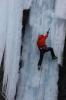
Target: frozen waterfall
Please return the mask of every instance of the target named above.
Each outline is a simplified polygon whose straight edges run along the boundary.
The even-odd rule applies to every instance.
[[[56,16],[54,16],[54,9],[55,1],[51,0],[50,1],[44,0],[33,0],[30,9],[30,19],[26,29],[24,42],[23,55],[22,57],[24,62],[24,65],[20,72],[19,86],[18,89],[17,96],[16,100],[48,100],[57,100],[58,90],[57,81],[58,83],[58,64],[62,64],[62,55],[64,43],[65,33],[65,20],[63,18],[61,19]],[[52,46],[54,49],[55,53],[58,58],[58,60],[54,61],[51,59],[50,54],[50,53],[45,54],[42,66],[42,72],[37,70],[37,65],[39,57],[39,53],[38,49],[36,45],[36,42],[38,35],[43,33],[47,31],[50,26],[51,31],[50,32],[49,39],[48,37],[47,44],[48,46]]]
[[[16,100],[57,100],[58,90],[57,81],[58,83],[58,64],[62,64],[62,57],[63,49],[64,45],[66,20],[65,11],[65,7],[66,1],[64,0],[63,1],[63,3],[60,2],[60,0],[2,0],[0,3],[1,8],[0,11],[0,65],[2,60],[2,59],[4,51],[5,51],[4,62],[4,68],[3,87],[3,93],[5,93],[6,100],[15,100],[15,94],[16,96]],[[55,53],[58,58],[57,60],[52,60],[49,52],[44,55],[44,57],[42,65],[42,71],[38,71],[38,67],[39,53],[36,43],[38,35],[46,32],[49,28],[50,26],[50,33],[47,41],[47,45],[53,47]],[[19,73],[19,65],[20,55],[21,37],[22,24],[23,10],[26,9],[30,9],[30,12],[29,21],[26,27],[24,40],[23,43],[23,48],[22,55],[23,63],[22,67]],[[60,6],[61,4],[61,8],[60,10]],[[16,92],[17,89],[17,94]]]

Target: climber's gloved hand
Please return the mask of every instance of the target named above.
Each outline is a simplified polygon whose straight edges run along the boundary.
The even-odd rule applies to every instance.
[[[50,31],[50,27],[49,30],[48,29],[47,33],[48,35]]]

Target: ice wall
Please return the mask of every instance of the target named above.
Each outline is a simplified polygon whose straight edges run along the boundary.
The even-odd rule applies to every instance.
[[[17,97],[16,100],[30,100],[28,99],[35,100],[57,100],[58,90],[57,81],[58,83],[58,65],[59,63],[60,65],[62,56],[65,33],[65,27],[64,29],[65,24],[65,20],[63,19],[61,19],[56,16],[55,15],[55,0],[33,0],[32,3],[31,7],[30,16],[29,25],[27,27],[25,36],[23,52],[23,56],[24,65],[20,72],[20,81],[18,89]],[[55,53],[58,58],[58,60],[54,61],[51,58],[49,53],[44,56],[44,58],[42,66],[42,72],[37,70],[37,65],[39,58],[39,52],[36,43],[37,38],[39,34],[45,33],[48,29],[50,26],[50,33],[47,41],[47,45],[53,47]]]
[[[3,49],[1,54],[3,55],[4,48],[5,48],[5,52],[4,67],[4,71],[3,86],[3,92],[5,93],[6,99],[7,100],[14,100],[16,93],[16,87],[18,82],[19,70],[19,66],[20,54],[21,38],[22,22],[22,12],[24,8],[25,10],[25,6],[27,10],[31,3],[31,0],[27,2],[27,0],[25,2],[21,0],[20,1],[18,0],[7,0],[6,4],[4,0],[2,1],[4,2],[0,3],[0,4],[4,4],[3,5],[1,10],[3,11],[4,9],[4,12],[1,12],[2,16],[4,17],[2,18],[1,16],[1,18],[3,22],[4,23],[1,23],[2,30],[1,30],[0,34],[2,34],[3,26],[4,24],[4,30],[5,30],[2,36],[3,40],[1,39],[3,43],[3,45],[1,44]],[[1,57],[2,59],[2,56]]]
[[[60,0],[20,0],[4,0],[0,1],[0,8],[1,6],[0,13],[0,54],[0,64],[2,59],[2,58],[4,50],[5,50],[4,70],[3,87],[3,92],[5,92],[6,96],[6,100],[14,100],[15,95],[16,93],[16,91],[17,81],[19,86],[18,87],[17,100],[30,100],[28,99],[35,100],[39,100],[41,97],[41,100],[45,99],[46,100],[56,100],[57,98],[57,89],[58,73],[58,69],[57,64],[61,62],[64,43],[65,33],[65,0],[63,0],[63,3],[60,2]],[[37,67],[38,67],[37,65],[39,57],[39,54],[38,49],[36,45],[36,42],[38,35],[43,33],[47,31],[50,26],[50,33],[48,38],[47,43],[48,46],[52,46],[55,52],[56,56],[58,56],[58,61],[52,61],[49,52],[46,56],[45,54],[44,60],[42,65],[43,69],[43,71],[42,72],[38,72]],[[24,65],[20,72],[20,74],[18,73],[19,69],[19,65],[20,53],[21,40],[22,18],[22,13],[23,9],[29,9],[27,8],[31,8],[29,25],[27,26],[25,38],[24,42],[23,55]],[[62,12],[59,11],[61,9],[57,9],[58,7],[60,8],[60,4],[58,3],[61,3]],[[59,12],[59,16],[57,15],[58,13]],[[19,81],[18,79],[19,77]]]
[[[66,0],[61,1],[63,0],[56,0],[55,7],[55,15],[60,18],[66,19]]]
[[[54,47],[55,54],[57,55],[58,59],[58,64],[61,64],[62,66],[62,58],[64,45],[65,35],[65,30],[66,32],[65,27],[65,25],[66,21],[63,19],[62,19],[57,18],[53,19],[53,21],[51,25],[51,34],[52,32],[51,38],[52,44],[51,42],[53,49]]]
[[[4,92],[6,96],[6,100],[14,100],[15,95],[16,91],[16,86],[18,78],[19,61],[20,55],[20,48],[21,42],[20,44],[21,40],[21,36],[22,22],[21,24],[22,20],[22,1],[16,0],[7,0],[7,5],[4,9],[8,8],[7,11],[7,13],[5,12],[7,14],[7,18],[6,22],[7,26],[6,25],[7,29],[6,35],[5,48],[5,52],[4,67],[4,71],[3,86],[3,92]]]
[[[0,65],[1,63],[3,54],[5,47],[6,35],[7,31],[7,27],[8,21],[7,22],[8,16],[8,11],[7,4],[7,0],[3,0],[1,1],[0,2]]]

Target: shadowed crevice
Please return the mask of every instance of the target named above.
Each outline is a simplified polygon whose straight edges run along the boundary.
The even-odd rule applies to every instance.
[[[58,93],[58,100],[66,100],[66,37],[65,39],[64,47],[63,56],[63,62],[62,66],[63,67],[59,66],[59,75],[58,88],[59,92]]]
[[[22,25],[23,25],[22,32],[21,42],[22,40],[21,44],[22,42],[21,46],[20,55],[22,56],[23,45],[25,33],[26,27],[29,21],[30,9],[24,9],[23,12]],[[23,62],[20,56],[20,61],[19,66],[20,66],[19,70],[20,70],[23,64]]]

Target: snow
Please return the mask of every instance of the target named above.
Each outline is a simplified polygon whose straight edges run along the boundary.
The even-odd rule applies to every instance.
[[[4,50],[5,50],[4,70],[3,87],[3,92],[5,92],[6,98],[6,100],[14,100],[14,98],[16,94],[16,87],[17,89],[17,95],[16,100],[57,100],[58,90],[57,81],[58,83],[58,64],[62,64],[62,54],[64,45],[65,31],[65,16],[64,19],[59,17],[61,17],[60,13],[58,19],[56,15],[58,11],[59,12],[57,9],[59,7],[59,3],[57,3],[61,0],[57,0],[55,3],[55,0],[2,0],[0,4],[1,7],[0,12],[0,20],[1,18],[0,25],[0,64],[2,59],[2,58]],[[58,58],[57,60],[52,60],[51,55],[49,52],[44,55],[44,57],[42,65],[42,71],[38,71],[38,66],[37,66],[39,58],[39,51],[37,47],[36,42],[38,35],[46,32],[49,28],[50,26],[50,33],[47,41],[47,45],[53,47],[55,53]],[[19,69],[20,51],[21,41],[22,17],[23,10],[30,8],[30,19],[26,29],[26,32],[23,45],[23,49],[22,58],[24,63],[19,74]],[[61,5],[63,6],[63,2]],[[64,0],[62,1],[66,2]],[[65,7],[64,8],[65,10]],[[62,11],[63,13],[63,10]]]

